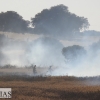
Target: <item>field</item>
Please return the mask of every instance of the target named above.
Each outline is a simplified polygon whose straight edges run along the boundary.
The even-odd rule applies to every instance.
[[[65,76],[52,77],[50,76],[43,76],[45,77],[40,76],[36,77],[27,75],[17,75],[3,74],[5,75],[0,75],[0,88],[12,88],[12,100],[99,100],[100,98],[100,78],[99,76],[95,77],[83,77]],[[2,71],[6,71],[8,69],[1,69]],[[31,70],[32,69],[28,70],[31,71]],[[10,72],[9,69],[8,71]],[[6,98],[5,100],[7,100]]]

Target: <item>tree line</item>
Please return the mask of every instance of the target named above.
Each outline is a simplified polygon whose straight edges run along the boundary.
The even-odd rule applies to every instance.
[[[49,9],[44,9],[39,13],[36,14],[35,17],[32,17],[31,20],[32,21],[24,20],[23,17],[16,12],[14,11],[1,12],[0,15],[0,31],[8,32],[23,33],[28,33],[26,32],[33,33],[46,35],[53,36],[57,36],[59,37],[64,36],[62,37],[67,36],[72,36],[76,34],[74,33],[81,31],[81,30],[85,30],[89,27],[89,23],[87,18],[82,17],[78,16],[77,15],[70,12],[69,11],[67,6],[61,4],[61,5],[54,6]],[[32,27],[29,26],[31,25]]]

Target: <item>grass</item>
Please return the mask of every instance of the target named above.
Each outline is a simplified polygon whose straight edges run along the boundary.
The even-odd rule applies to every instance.
[[[0,76],[0,87],[5,88],[12,88],[12,100],[99,100],[100,96],[100,85],[98,84],[91,84],[89,83],[94,83],[97,79],[99,83],[100,77],[88,77],[80,78],[71,76],[67,76],[51,77],[52,76],[44,77],[40,76],[36,77],[32,77],[25,75],[27,76],[10,75],[3,75],[5,76]]]

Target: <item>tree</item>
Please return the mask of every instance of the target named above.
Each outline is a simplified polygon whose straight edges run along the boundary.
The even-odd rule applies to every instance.
[[[26,32],[29,24],[29,21],[26,21],[22,18],[23,17],[18,14],[16,13],[18,12],[10,11],[6,11],[8,12],[3,13],[5,12],[0,13],[0,31],[14,32],[21,33]]]
[[[64,55],[67,60],[67,61],[72,62],[79,61],[83,58],[84,58],[85,55],[86,57],[86,49],[85,51],[84,47],[78,45],[74,45],[72,46],[64,47],[62,50],[62,54]]]
[[[87,19],[83,17],[80,17],[74,14],[69,12],[68,9],[69,8],[65,6],[61,4],[62,5],[59,5],[52,7],[49,9],[45,9],[39,13],[37,14],[36,14],[35,18],[33,18],[32,17],[31,22],[34,28],[34,32],[39,34],[43,34],[52,36],[61,37],[70,36],[74,35],[75,32],[79,32],[80,30],[84,30],[88,28],[89,24]]]

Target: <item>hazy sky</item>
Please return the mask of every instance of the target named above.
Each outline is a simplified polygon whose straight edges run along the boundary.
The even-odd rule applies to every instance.
[[[74,13],[80,16],[84,16],[84,17],[88,18],[89,21],[91,26],[90,25],[90,29],[100,31],[100,0],[0,0],[0,12],[10,11],[10,10],[18,12],[22,17],[23,15],[23,18],[29,20],[30,18],[35,16],[35,14],[36,14],[42,10],[46,8],[51,8],[49,7],[53,6],[60,4],[63,4],[67,6],[68,6],[70,12]]]

